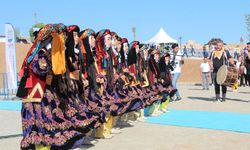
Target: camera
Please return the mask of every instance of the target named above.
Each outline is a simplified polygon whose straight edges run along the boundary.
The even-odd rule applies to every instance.
[[[175,67],[176,63],[175,61],[172,61],[170,62],[171,66]]]

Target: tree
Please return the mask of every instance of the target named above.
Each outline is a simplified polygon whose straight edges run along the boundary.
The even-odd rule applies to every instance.
[[[17,27],[15,28],[14,29],[15,33],[15,37],[16,41],[21,37],[21,34],[20,29],[21,28]]]
[[[245,17],[247,28],[248,34],[248,38],[250,41],[250,14],[246,14],[248,15],[245,15]]]
[[[42,23],[37,23],[31,27],[29,31],[30,39],[33,43],[34,39],[34,37],[33,33],[35,28],[39,28],[39,29],[43,27],[45,25]]]

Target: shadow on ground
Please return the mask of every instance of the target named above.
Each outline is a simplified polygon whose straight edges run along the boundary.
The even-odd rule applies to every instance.
[[[186,97],[193,100],[199,100],[208,101],[215,102],[215,97],[210,98],[212,97],[208,98],[209,97]],[[246,103],[250,102],[249,100],[236,99],[228,98],[225,100],[233,101],[242,102],[246,102]]]
[[[190,88],[188,90],[203,91],[205,91],[201,88]]]
[[[240,92],[238,93],[246,94],[250,94],[250,92]]]
[[[228,98],[227,99],[227,100],[240,102],[246,102],[246,103],[250,102],[249,100],[236,99]]]
[[[212,102],[215,101],[215,98],[201,97],[186,97],[193,100],[197,100],[210,101]]]
[[[21,137],[23,135],[21,134],[12,134],[14,135],[10,135],[0,136],[0,140],[3,139],[13,138],[17,137]]]

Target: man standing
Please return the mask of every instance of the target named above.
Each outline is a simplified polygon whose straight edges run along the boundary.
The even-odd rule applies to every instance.
[[[180,76],[181,72],[181,65],[185,64],[184,63],[182,55],[183,57],[183,54],[179,51],[179,47],[178,44],[173,44],[172,47],[173,52],[170,54],[171,58],[171,65],[173,66],[174,70],[171,72],[173,80],[172,78],[172,84],[175,89],[177,89],[177,82]],[[176,93],[176,98],[173,100],[181,100],[181,97],[179,93],[179,89]]]
[[[187,55],[185,56],[188,57],[187,50],[186,46],[184,46],[183,51],[184,52],[183,56]]]
[[[227,89],[225,85],[219,85],[217,82],[217,78],[216,80],[217,73],[219,69],[222,65],[225,65],[234,64],[234,61],[229,52],[229,51],[224,49],[224,43],[221,39],[217,39],[216,41],[215,50],[211,53],[210,58],[210,63],[212,63],[213,71],[213,72],[215,76],[215,89],[216,101],[220,101],[221,102],[225,101],[226,97],[226,95]],[[220,87],[222,87],[222,97],[220,97]]]
[[[206,46],[204,44],[203,49],[203,58],[208,58],[208,53],[206,49]]]
[[[247,50],[245,60],[245,66],[247,71],[246,72],[247,79],[249,87],[250,87],[250,42],[248,42],[247,45]]]
[[[195,53],[195,52],[194,48],[191,44],[191,53],[193,57]]]
[[[209,65],[207,57],[204,57],[204,59],[200,66],[201,71],[202,83],[202,89],[204,90],[206,90],[204,89],[209,90],[209,79],[210,69],[210,65]]]

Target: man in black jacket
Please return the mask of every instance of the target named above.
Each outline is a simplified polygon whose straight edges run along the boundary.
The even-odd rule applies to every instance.
[[[213,71],[213,72],[217,77],[217,73],[221,66],[225,65],[234,64],[234,61],[231,56],[229,52],[229,51],[224,49],[224,43],[221,39],[217,39],[216,42],[215,46],[215,50],[211,53],[210,58],[210,63],[212,63]],[[216,101],[225,101],[226,97],[227,87],[224,85],[219,85],[217,82],[216,77],[215,79],[215,89]],[[222,87],[222,97],[220,97],[220,87]]]

